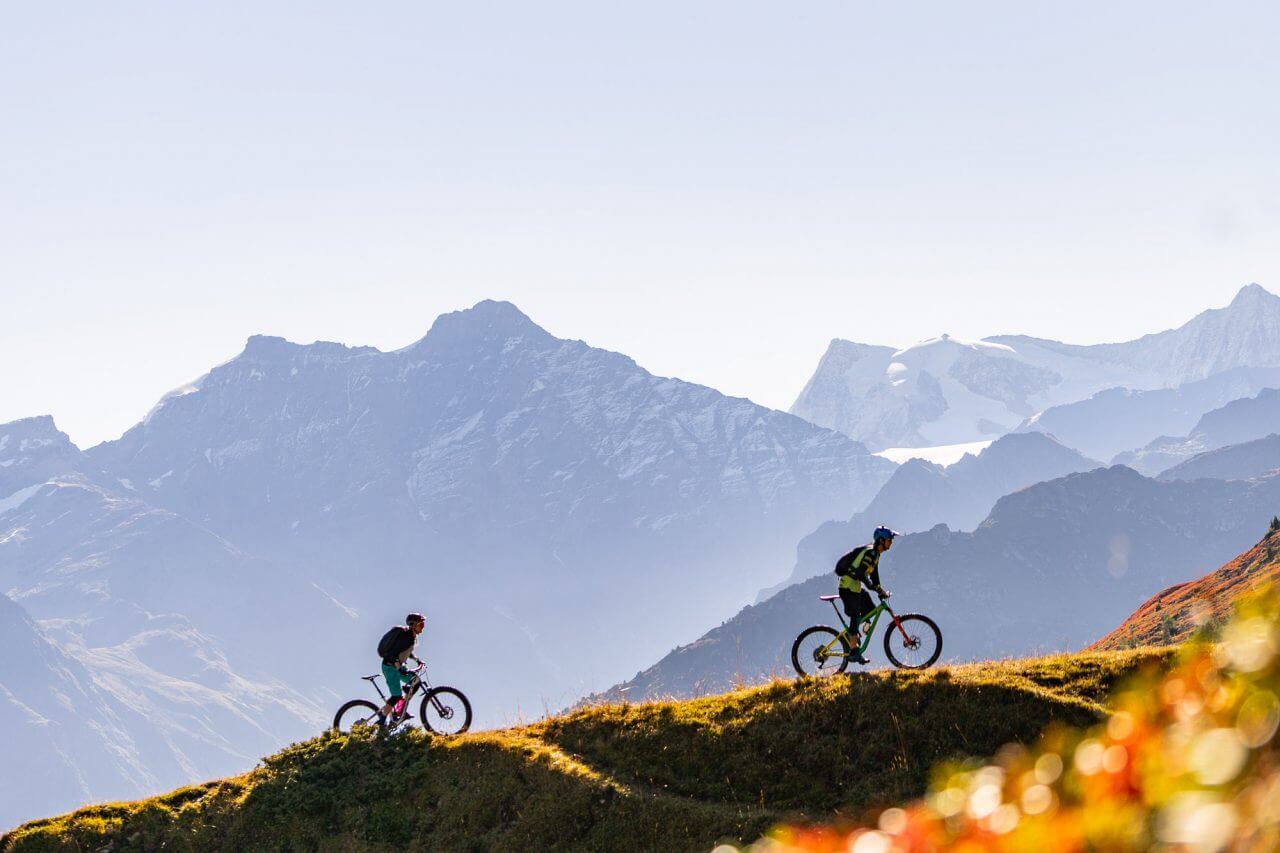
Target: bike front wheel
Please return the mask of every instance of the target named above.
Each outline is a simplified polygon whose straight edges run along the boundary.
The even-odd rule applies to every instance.
[[[826,626],[814,626],[803,631],[794,642],[792,650],[792,663],[798,675],[824,678],[844,672],[848,665],[851,650],[845,637],[842,633]]]
[[[472,711],[468,699],[457,689],[450,687],[437,687],[432,689],[424,696],[420,709],[420,718],[423,725],[430,732],[440,735],[456,735],[464,733],[469,729],[472,719]]]
[[[367,700],[352,700],[341,707],[335,716],[333,724],[333,729],[338,732],[349,733],[359,726],[377,727],[380,708]]]
[[[896,667],[904,669],[926,669],[937,661],[942,651],[942,633],[936,624],[928,617],[918,614],[903,614],[890,621],[884,636],[884,649],[887,657]]]

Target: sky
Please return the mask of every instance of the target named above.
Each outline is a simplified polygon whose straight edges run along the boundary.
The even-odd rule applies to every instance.
[[[436,316],[490,298],[511,300],[550,332],[625,353],[652,370],[787,409],[833,337],[902,346],[946,332],[963,339],[1016,332],[1082,343],[1122,340],[1176,326],[1252,281],[1280,293],[1280,5],[1268,2],[772,2],[323,2],[78,2],[5,4],[0,18],[0,422],[47,412],[82,447],[119,436],[168,391],[236,355],[252,333],[398,349],[423,336]]]

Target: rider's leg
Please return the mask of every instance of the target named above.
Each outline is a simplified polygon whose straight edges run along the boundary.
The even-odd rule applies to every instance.
[[[389,695],[387,700],[380,712],[383,717],[390,715],[396,702],[402,695],[402,678],[397,667],[383,663],[382,672],[388,688]]]
[[[859,613],[856,624],[860,634],[867,626],[862,624],[862,620],[874,609],[874,604],[869,593],[864,589],[859,594],[859,605],[858,609]]]
[[[869,594],[864,590],[856,592],[846,588],[841,588],[839,592],[845,613],[850,621],[850,630],[851,634],[857,634],[860,628],[860,622],[874,607]]]
[[[852,660],[859,663],[867,663],[866,659],[862,655],[860,650],[861,642],[861,620],[874,606],[868,594],[864,591],[855,592],[846,588],[840,588],[839,593],[846,614],[850,621],[850,627],[848,631],[853,649]]]

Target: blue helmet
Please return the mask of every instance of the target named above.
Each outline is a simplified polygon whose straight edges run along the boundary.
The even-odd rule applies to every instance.
[[[874,530],[873,537],[874,541],[878,541],[886,539],[891,540],[900,534],[884,526],[879,526]]]

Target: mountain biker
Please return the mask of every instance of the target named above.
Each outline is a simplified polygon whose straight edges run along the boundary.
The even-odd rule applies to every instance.
[[[879,559],[881,554],[889,550],[895,537],[899,534],[883,525],[874,530],[872,543],[858,547],[841,557],[836,563],[835,572],[840,578],[838,592],[846,614],[849,618],[855,641],[859,637],[861,619],[874,608],[873,600],[863,586],[868,586],[884,599],[890,596],[879,583]],[[864,664],[868,662],[856,648],[852,660]]]
[[[381,669],[389,691],[388,699],[379,712],[379,723],[383,724],[402,695],[402,683],[407,683],[413,675],[405,667],[406,661],[411,658],[419,664],[423,663],[414,653],[418,635],[422,633],[425,627],[425,617],[418,613],[408,613],[403,626],[395,626],[386,632],[378,645],[378,652],[382,659]]]

